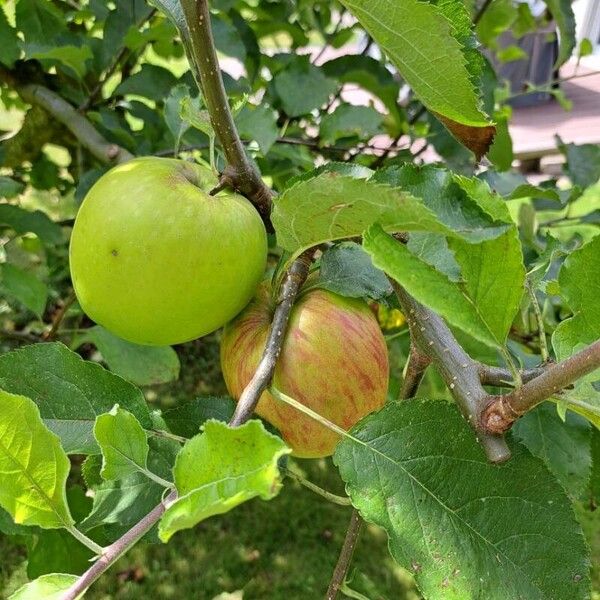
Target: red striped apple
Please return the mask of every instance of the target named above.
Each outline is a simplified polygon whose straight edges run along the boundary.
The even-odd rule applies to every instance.
[[[221,327],[238,313],[252,298],[264,274],[267,250],[266,232],[259,214],[246,198],[225,190],[212,197],[208,192],[219,182],[209,168],[181,160],[146,157],[132,160],[113,168],[96,182],[85,198],[76,218],[70,244],[70,267],[75,292],[84,311],[95,321],[122,338],[139,344],[167,345],[185,342],[202,336]]]
[[[312,289],[301,295],[292,309],[286,335],[274,375],[273,384],[279,391],[294,398],[320,415],[347,430],[365,415],[381,407],[385,402],[388,384],[388,356],[385,342],[376,318],[363,300],[346,298],[321,289]],[[262,285],[254,299],[236,319],[225,327],[221,348],[221,365],[227,387],[233,397],[237,400],[254,373],[263,351],[275,305],[268,286]],[[305,414],[264,392],[257,406],[257,413],[275,426],[297,457],[312,458],[332,455],[340,436]]]

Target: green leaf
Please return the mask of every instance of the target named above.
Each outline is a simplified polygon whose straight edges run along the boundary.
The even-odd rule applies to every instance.
[[[389,70],[379,61],[369,56],[359,55],[346,55],[334,59],[323,64],[321,68],[327,77],[337,80],[340,84],[349,83],[357,84],[381,99],[387,109],[395,118],[397,122],[401,122],[401,115],[397,99],[398,99],[400,85]]]
[[[0,387],[12,393],[26,395],[38,405],[41,415],[49,429],[59,435],[65,450],[69,453],[98,453],[99,449],[93,437],[93,427],[97,416],[109,411],[117,403],[135,415],[145,429],[153,427],[150,415],[142,393],[134,386],[95,363],[84,361],[79,356],[60,343],[45,343],[32,345],[0,356]]]
[[[41,420],[39,409],[28,397],[12,394],[0,389],[0,505],[7,510],[17,524],[36,525],[46,529],[69,527],[74,523],[68,508],[65,488],[70,466],[68,458],[60,444],[59,438],[48,429]]]
[[[210,116],[207,110],[203,110],[200,108],[201,98],[192,99],[190,96],[185,96],[180,103],[180,118],[191,126],[201,131],[210,137],[214,137],[215,133],[211,123]]]
[[[31,580],[43,575],[56,572],[79,574],[83,573],[90,565],[90,561],[94,556],[93,552],[72,536],[70,532],[63,529],[49,530],[37,530],[34,540],[28,548],[27,561],[27,575]],[[79,486],[73,486],[67,490],[67,496],[72,515],[76,522],[82,519],[90,510],[93,500],[87,496],[84,489]]]
[[[163,417],[168,426],[170,431],[175,434],[186,438],[190,438],[198,434],[202,425],[209,419],[216,419],[227,423],[233,415],[235,410],[236,404],[233,400],[227,397],[201,397],[182,404],[164,413]]]
[[[83,79],[87,71],[87,67],[86,62],[94,57],[90,48],[86,45],[78,47],[73,45],[60,45],[62,46],[39,44],[27,44],[25,47],[25,53],[27,58],[32,58],[46,60],[55,60],[71,68],[75,73],[79,79]]]
[[[118,479],[123,478],[135,472],[147,470],[147,460],[149,448],[145,432],[136,418],[132,414],[116,405],[110,412],[97,416],[94,428],[94,435],[101,449],[103,460],[101,475],[105,480]]]
[[[168,96],[171,89],[177,82],[175,77],[168,69],[155,65],[146,63],[142,65],[141,70],[131,76],[118,85],[113,94],[116,95],[122,95],[131,94],[145,97],[157,101],[161,101]]]
[[[450,239],[448,243],[461,270],[461,290],[470,299],[499,346],[504,345],[512,323],[518,312],[524,291],[525,271],[521,246],[517,229],[513,227],[497,238],[476,244],[468,244],[458,239]]]
[[[574,184],[584,188],[596,183],[600,178],[600,145],[594,144],[586,144],[578,145],[570,143],[565,145],[561,143],[559,146],[567,160],[566,171]]]
[[[61,12],[51,3],[44,0],[20,0],[16,3],[15,12],[16,28],[22,32],[26,43],[56,44],[56,37],[66,30],[66,25]]]
[[[9,177],[5,176],[0,176],[0,197],[7,199],[10,199],[20,194],[23,190],[25,186],[21,183]],[[0,14],[3,14],[1,7],[0,9]],[[1,26],[1,16],[0,18],[0,28]]]
[[[350,9],[383,50],[389,56],[421,101],[431,110],[464,124],[479,127],[487,126],[488,122],[480,109],[479,102],[472,83],[461,44],[454,38],[451,24],[434,4],[410,0],[400,4],[391,0],[381,0],[375,3],[364,0],[344,0],[343,4]]]
[[[489,464],[469,428],[455,407],[446,403],[416,400],[409,402],[390,402],[380,411],[362,420],[338,446],[334,458],[352,501],[366,520],[384,528],[388,535],[390,552],[398,563],[412,572],[424,597],[438,600],[513,600],[517,598],[555,600],[559,598],[582,600],[590,595],[589,562],[586,544],[566,494],[540,460],[513,443],[513,459],[501,466]]]
[[[203,425],[203,432],[187,442],[178,456],[174,468],[175,483],[179,498],[165,510],[159,525],[159,538],[166,543],[176,531],[192,527],[208,517],[227,512],[243,502],[258,496],[265,500],[274,498],[282,487],[277,462],[279,458],[291,452],[280,438],[266,431],[261,421],[250,421],[239,427],[233,429],[220,421],[210,420]]]
[[[332,143],[341,138],[351,136],[357,136],[365,139],[369,139],[379,131],[383,120],[383,115],[373,108],[368,106],[356,106],[345,103],[338,106],[334,112],[324,115],[321,121],[320,136],[323,144]]]
[[[543,460],[565,489],[569,495],[577,500],[587,488],[590,476],[591,464],[590,442],[591,436],[591,429],[589,423],[581,417],[567,411],[565,423],[560,419],[555,405],[549,402],[545,402],[516,421],[512,429],[514,434],[529,450],[533,455]]]
[[[0,204],[0,226],[8,227],[20,235],[31,232],[38,236],[46,245],[57,245],[63,242],[63,237],[61,227],[55,223],[43,212],[38,210],[31,212],[14,205],[8,204]]]
[[[446,169],[431,165],[420,167],[410,163],[399,167],[392,167],[378,171],[372,177],[373,182],[388,184],[421,199],[426,206],[435,213],[439,220],[463,238],[472,242],[496,237],[507,230],[507,226],[503,222],[494,223],[493,220],[510,222],[509,215],[500,199],[494,200],[483,196],[483,191],[476,188],[481,182],[454,175]],[[504,208],[504,212],[496,209],[498,203]]]
[[[480,341],[494,347],[503,346],[510,325],[518,308],[521,296],[524,271],[522,264],[513,263],[510,255],[514,237],[513,232],[508,232],[499,238],[476,245],[457,243],[454,248],[458,264],[461,268],[462,282],[451,281],[447,276],[415,256],[404,246],[385,233],[379,225],[374,225],[363,234],[363,247],[371,255],[374,265],[382,269],[402,285],[415,298],[441,315],[451,324],[459,328]],[[502,299],[506,299],[507,305],[502,305]],[[508,253],[505,259],[502,252]]]
[[[99,526],[109,529],[109,533],[114,533],[114,539],[135,524],[156,506],[161,500],[164,494],[165,488],[138,471],[122,479],[106,481],[94,486],[93,506],[91,512],[79,526],[84,531],[89,531]],[[180,445],[172,440],[151,437],[148,441],[150,449],[148,456],[148,469],[152,472],[165,479],[172,478],[172,468],[177,454],[180,449]],[[95,475],[90,472],[100,468],[97,463],[88,468],[87,475],[88,480],[100,478],[97,471]]]
[[[556,69],[565,63],[571,56],[576,44],[576,25],[572,5],[570,0],[544,0],[547,6],[558,27],[560,33],[559,40],[559,54],[554,67]]]
[[[48,295],[48,289],[45,283],[41,281],[33,274],[9,263],[6,263],[1,266],[1,283],[3,290],[13,297],[38,316],[41,317],[45,309]]]
[[[558,360],[563,360],[584,346],[600,339],[600,304],[598,300],[600,296],[600,235],[580,248],[571,253],[564,262],[559,274],[559,282],[561,294],[564,301],[573,311],[573,316],[560,323],[553,333],[552,342]]]
[[[579,59],[592,54],[594,50],[592,42],[587,38],[583,38],[579,45],[578,57]]]
[[[313,285],[347,297],[380,299],[391,294],[393,290],[385,274],[380,270],[374,267],[369,256],[358,244],[351,242],[344,242],[334,246],[326,251],[322,256],[318,278]]]
[[[281,101],[283,109],[288,117],[295,117],[307,114],[323,105],[336,90],[337,84],[332,80],[327,78],[319,67],[312,65],[307,57],[297,57],[297,59],[276,75],[274,79],[274,87]]]
[[[458,282],[461,278],[460,268],[453,254],[448,247],[448,243],[446,239],[443,235],[439,234],[419,232],[412,232],[406,245],[407,249],[415,256],[447,276],[451,281]]]
[[[277,115],[273,109],[264,103],[257,106],[247,103],[235,117],[235,121],[239,132],[242,137],[251,140],[256,140],[263,155],[266,155],[271,147],[275,142],[278,136]]]
[[[64,593],[79,579],[76,575],[57,573],[53,573],[42,576],[35,580],[24,585],[11,595],[8,600],[39,600],[43,598],[45,600],[60,600],[64,597]],[[75,599],[76,600],[83,598],[83,593]]]
[[[20,56],[19,41],[16,30],[9,25],[4,8],[0,5],[0,38],[3,42],[0,46],[0,62],[4,63],[7,67],[12,67],[14,63]],[[1,185],[0,186],[0,196],[3,196]]]
[[[271,218],[276,231],[278,244],[295,255],[309,247],[323,242],[360,235],[366,228],[376,222],[382,225],[386,231],[427,231],[468,238],[474,240],[496,236],[506,229],[506,225],[496,223],[475,204],[471,202],[471,207],[452,209],[446,204],[431,198],[431,206],[408,191],[377,182],[326,171],[310,179],[300,180],[275,198],[273,212]]]
[[[166,383],[175,380],[179,377],[180,365],[178,355],[172,347],[155,347],[138,345],[121,339],[100,326],[96,326],[85,331],[84,335],[78,338],[77,342],[78,346],[84,343],[91,342],[97,347],[110,370],[136,385],[150,385]]]

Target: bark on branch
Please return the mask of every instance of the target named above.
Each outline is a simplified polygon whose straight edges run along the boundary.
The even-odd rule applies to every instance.
[[[510,459],[510,451],[503,437],[485,431],[480,425],[480,415],[489,396],[483,387],[480,380],[479,364],[467,355],[443,320],[435,313],[422,305],[413,298],[394,280],[390,279],[407,319],[411,335],[411,341],[422,355],[428,356],[445,382],[464,416],[478,434],[478,439],[490,461],[494,463],[500,463]]]
[[[514,421],[541,402],[549,398],[578,379],[600,368],[600,339],[594,343],[571,357],[559,363],[551,365],[540,375],[532,379],[521,387],[508,394],[488,397],[486,406],[481,417],[480,426],[483,430],[493,434],[503,433],[511,427]]]
[[[263,355],[253,377],[242,393],[236,407],[235,412],[229,424],[234,427],[243,423],[251,417],[262,393],[266,390],[272,379],[276,365],[282,346],[291,310],[296,297],[308,274],[314,250],[310,249],[301,254],[291,265],[281,286],[280,292]]]
[[[9,70],[0,66],[0,81],[6,84],[15,90],[23,100],[29,104],[41,107],[59,122],[63,124],[88,151],[101,162],[107,164],[115,164],[127,161],[134,157],[131,153],[118,145],[109,142],[101,135],[87,118],[59,95],[48,88],[37,83],[23,83]]]
[[[214,130],[222,146],[228,165],[222,176],[223,183],[238,190],[251,201],[261,215],[268,229],[272,230],[269,218],[271,208],[272,192],[263,182],[259,173],[246,154],[232,116],[219,65],[210,23],[210,13],[207,0],[182,0],[182,5],[191,40],[189,50],[192,55],[189,60],[196,66],[200,79],[201,88]]]

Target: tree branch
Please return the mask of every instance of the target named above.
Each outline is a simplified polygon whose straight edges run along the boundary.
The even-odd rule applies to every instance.
[[[559,363],[551,365],[541,374],[519,388],[508,394],[488,397],[488,401],[481,417],[480,427],[485,431],[495,434],[503,433],[511,427],[515,420],[544,400],[549,398],[578,379],[600,368],[600,339],[590,346]]]
[[[267,388],[271,382],[284,339],[287,325],[292,307],[299,290],[306,279],[315,249],[309,249],[299,256],[291,265],[281,286],[278,302],[274,315],[262,358],[251,380],[242,393],[237,404],[235,412],[229,423],[232,426],[239,426],[251,417],[261,395]]]
[[[120,538],[104,549],[102,554],[94,564],[85,572],[80,577],[62,596],[60,600],[74,600],[82,594],[115,562],[125,553],[141,538],[149,531],[160,518],[164,512],[168,503],[174,502],[177,497],[176,492],[171,492],[164,501],[158,505]]]
[[[359,510],[353,509],[349,525],[340,554],[324,600],[335,600],[344,581],[352,558],[359,535],[363,520],[358,511]]]
[[[238,190],[250,200],[261,215],[268,229],[271,229],[269,217],[271,208],[272,192],[263,182],[258,172],[247,156],[235,125],[228,101],[216,53],[210,22],[210,13],[207,0],[182,0],[181,4],[190,33],[191,43],[190,51],[192,55],[189,60],[197,66],[203,94],[213,127],[221,143],[228,165],[221,177],[226,184]]]
[[[48,88],[36,83],[23,83],[10,71],[0,65],[0,82],[5,83],[14,89],[25,102],[42,108],[58,121],[67,127],[81,144],[85,148],[100,161],[107,164],[124,162],[134,158],[130,152],[116,144],[108,142],[95,128],[86,117],[81,114],[69,103],[60,96]]]
[[[407,319],[411,335],[411,341],[421,353],[430,358],[442,377],[466,419],[477,432],[477,437],[489,460],[494,463],[504,462],[510,458],[510,451],[503,437],[490,433],[481,427],[479,417],[489,396],[481,384],[478,363],[468,356],[445,323],[438,315],[422,305],[413,298],[394,280],[390,279]]]
[[[502,387],[512,387],[512,375],[509,369],[479,363],[479,370],[480,380],[483,385]],[[545,372],[547,367],[542,366],[529,369],[520,370],[521,381],[525,383],[532,380]]]
[[[400,396],[401,399],[406,399],[414,397],[422,380],[427,368],[431,363],[430,357],[422,353],[415,343],[411,343],[409,355],[406,365]]]

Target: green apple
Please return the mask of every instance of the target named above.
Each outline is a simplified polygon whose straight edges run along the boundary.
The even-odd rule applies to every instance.
[[[359,419],[382,406],[386,399],[388,383],[388,356],[386,344],[376,318],[363,300],[346,298],[321,289],[312,289],[302,294],[292,309],[287,331],[273,379],[276,388],[346,430],[352,427]],[[275,305],[269,288],[266,284],[259,287],[256,297],[237,318],[225,327],[221,347],[221,365],[228,391],[237,400],[256,369],[264,348]],[[310,458],[332,455],[340,436],[296,409],[277,400],[267,392],[263,392],[257,407],[257,413],[276,427],[296,456]]]
[[[186,342],[216,330],[236,315],[251,299],[264,273],[267,253],[266,232],[260,216],[248,200],[237,194],[223,191],[214,196],[207,194],[218,182],[211,169],[193,163],[172,159],[146,157],[132,160],[113,168],[96,182],[86,196],[76,218],[70,245],[70,265],[72,281],[79,302],[89,317],[123,339],[146,345],[167,345]]]

